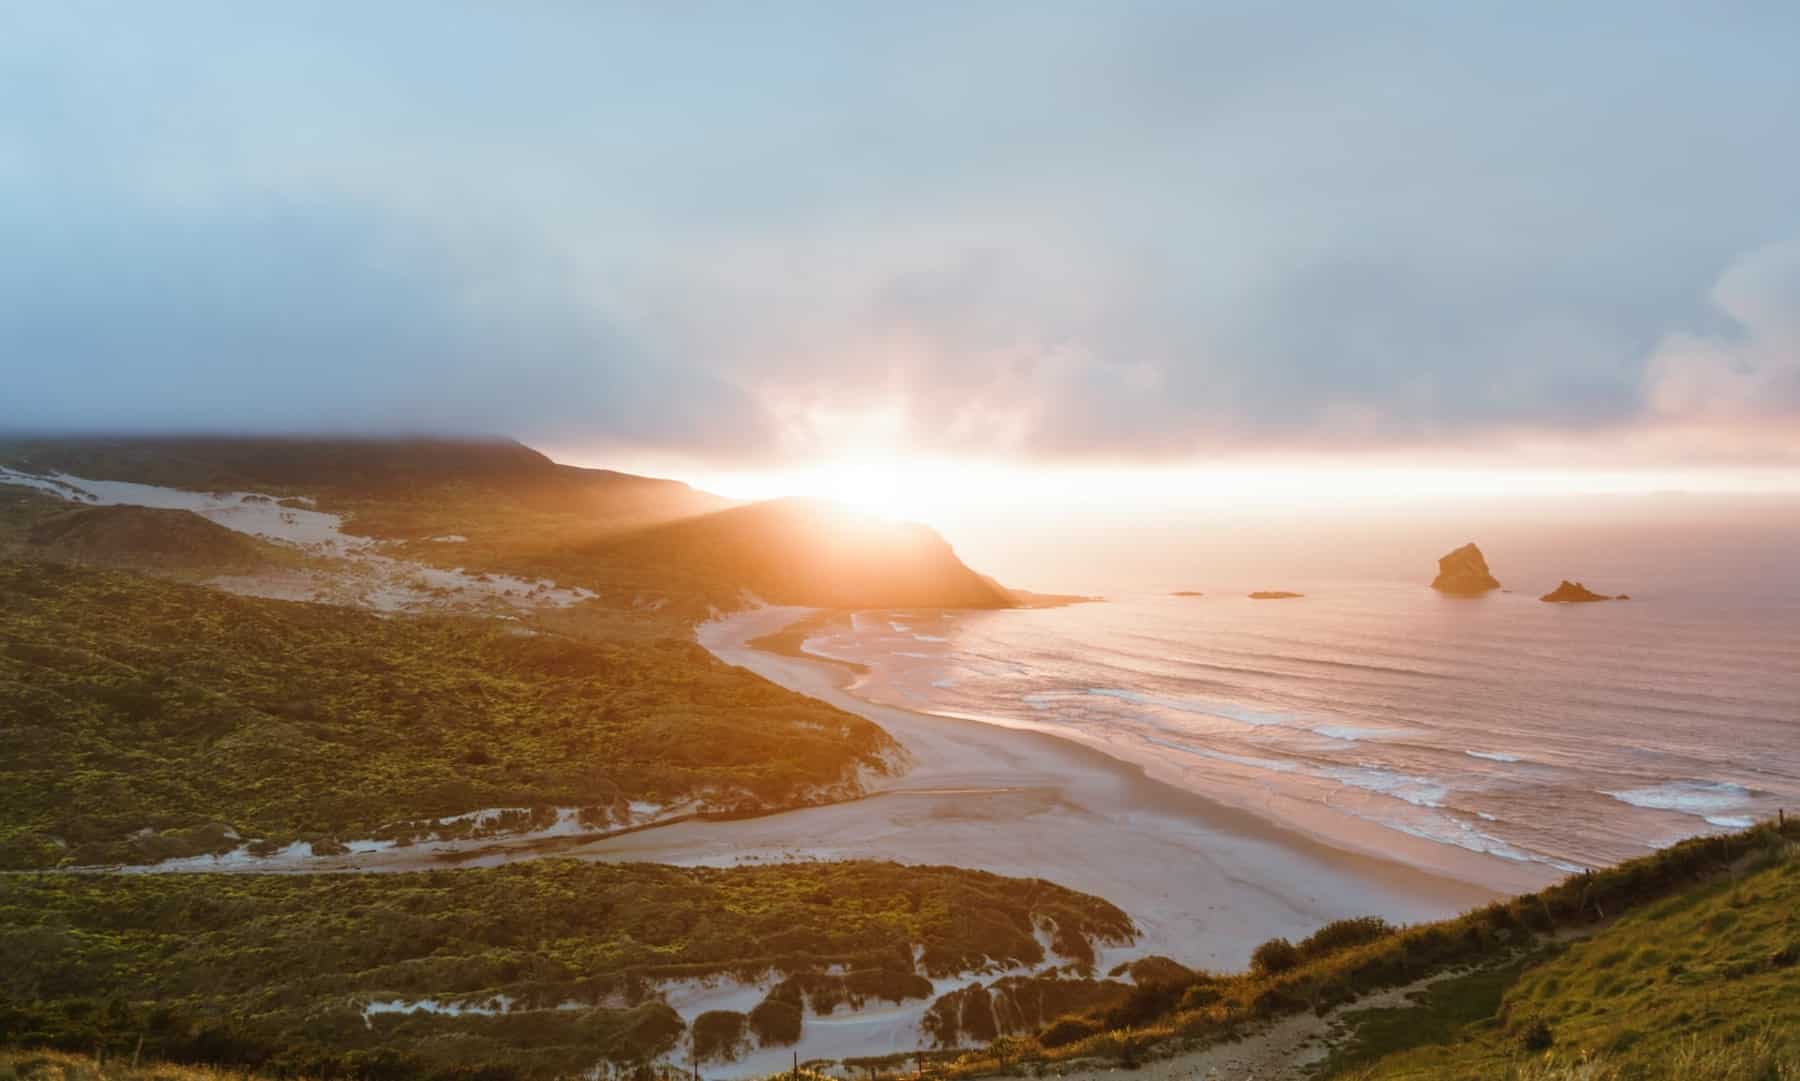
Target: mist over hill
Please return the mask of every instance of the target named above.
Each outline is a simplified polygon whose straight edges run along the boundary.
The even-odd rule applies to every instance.
[[[498,437],[271,437],[209,436],[32,437],[0,439],[0,463],[16,470],[202,491],[246,490],[308,501],[307,506],[343,516],[345,532],[392,543],[413,560],[486,572],[542,576],[590,589],[615,604],[652,605],[685,613],[740,606],[748,600],[827,607],[1003,607],[1011,597],[962,563],[947,543],[927,526],[873,519],[821,501],[783,499],[743,505],[677,481],[564,465],[516,441]]]

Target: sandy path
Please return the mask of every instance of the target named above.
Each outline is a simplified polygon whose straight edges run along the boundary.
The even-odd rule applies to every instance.
[[[1322,1061],[1344,1033],[1342,1015],[1347,1011],[1408,1006],[1410,997],[1437,981],[1458,974],[1446,971],[1365,997],[1320,1016],[1307,1012],[1280,1019],[1235,1042],[1215,1044],[1196,1050],[1146,1062],[1136,1069],[1084,1060],[1071,1063],[1066,1068],[1048,1067],[1044,1076],[1073,1081],[1120,1081],[1124,1076],[1143,1081],[1311,1081],[1313,1066]]]

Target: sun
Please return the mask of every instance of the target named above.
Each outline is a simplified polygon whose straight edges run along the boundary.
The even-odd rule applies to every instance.
[[[951,470],[931,462],[896,456],[873,458],[848,458],[832,460],[786,471],[779,484],[790,494],[827,499],[873,517],[901,520],[930,520],[969,495]]]

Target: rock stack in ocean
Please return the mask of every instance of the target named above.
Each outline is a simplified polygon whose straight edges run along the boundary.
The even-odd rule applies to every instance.
[[[1438,562],[1439,572],[1431,587],[1445,593],[1468,596],[1478,595],[1501,587],[1499,582],[1492,575],[1482,553],[1474,543],[1468,543],[1441,557]]]
[[[1541,601],[1549,603],[1580,603],[1604,601],[1616,599],[1610,596],[1593,592],[1581,583],[1563,580],[1556,589],[1540,597]],[[1630,599],[1622,594],[1620,599]]]

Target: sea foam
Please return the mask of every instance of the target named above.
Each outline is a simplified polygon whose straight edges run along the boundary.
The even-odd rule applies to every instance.
[[[1705,816],[1741,807],[1752,799],[1753,793],[1743,786],[1727,782],[1674,781],[1658,785],[1619,791],[1603,791],[1605,795],[1636,807]]]

